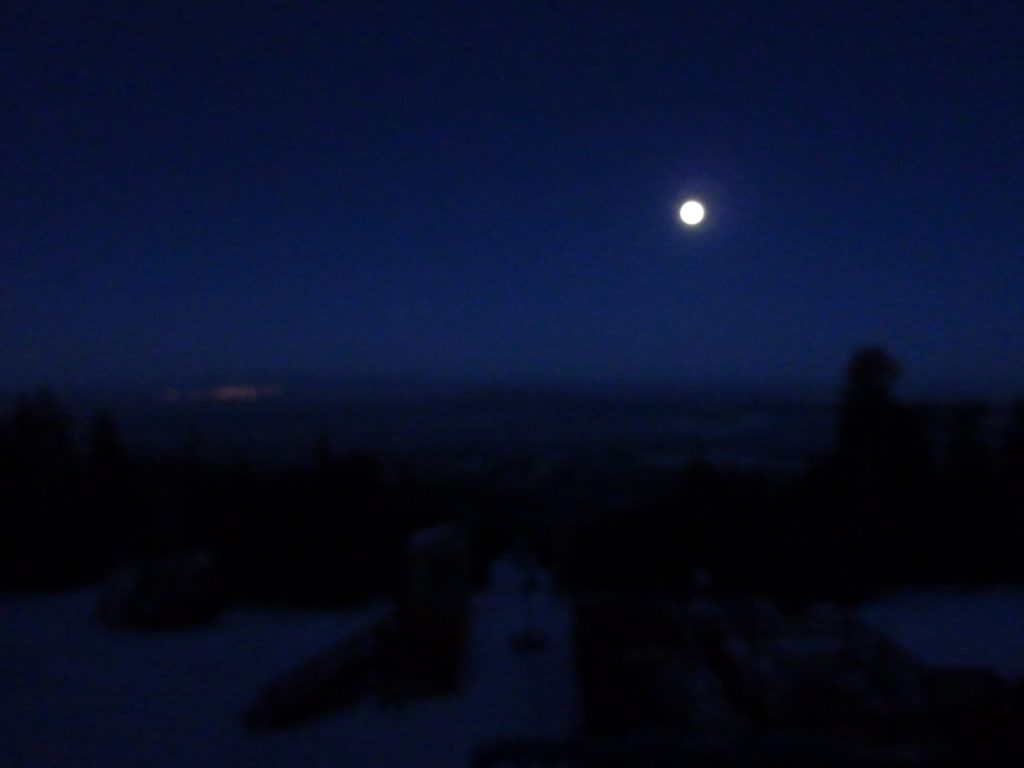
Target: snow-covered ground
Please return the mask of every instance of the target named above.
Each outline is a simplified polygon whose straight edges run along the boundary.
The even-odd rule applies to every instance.
[[[496,563],[490,587],[473,598],[473,624],[465,686],[456,696],[384,706],[373,700],[292,729],[269,734],[251,734],[242,727],[242,712],[267,682],[333,643],[374,612],[328,613],[234,610],[212,627],[173,633],[112,632],[98,623],[93,614],[95,592],[82,591],[37,597],[0,595],[0,763],[4,766],[63,767],[280,766],[467,766],[474,748],[501,739],[571,736],[578,723],[577,690],[569,636],[570,616],[567,604],[552,593],[542,573],[539,590],[526,597],[521,589],[522,571],[509,559]],[[1009,679],[1024,678],[1024,591],[989,591],[906,591],[861,609],[861,616],[929,664],[948,667],[990,667]],[[547,637],[547,644],[531,653],[516,653],[509,641],[529,625]]]
[[[952,668],[979,667],[992,669],[1009,682],[1024,678],[1024,590],[909,590],[896,593],[861,610],[860,615],[869,624],[879,629],[927,665]]]
[[[282,613],[239,609],[226,615],[213,627],[173,633],[110,632],[95,620],[93,590],[36,597],[0,595],[0,762],[5,766],[105,767],[238,766],[467,766],[474,748],[497,739],[570,736],[577,725],[576,683],[569,640],[569,606],[546,589],[532,595],[527,612],[519,570],[507,559],[495,565],[491,588],[473,598],[473,625],[465,686],[456,696],[384,706],[372,700],[292,729],[267,735],[245,732],[241,713],[266,683],[309,656],[332,645],[366,613]],[[547,645],[531,653],[515,653],[509,641],[529,620],[548,637]]]

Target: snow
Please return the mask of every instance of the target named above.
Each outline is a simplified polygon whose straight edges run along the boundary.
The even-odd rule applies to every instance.
[[[506,558],[495,563],[489,587],[472,598],[473,623],[464,685],[457,695],[387,706],[373,700],[288,730],[261,735],[245,731],[241,714],[268,682],[329,646],[361,622],[370,621],[381,606],[348,612],[287,612],[247,609],[232,610],[211,627],[168,633],[113,632],[94,619],[95,592],[89,590],[40,596],[0,595],[0,762],[11,768],[62,766],[200,766],[389,766],[467,766],[474,749],[497,740],[567,738],[577,732],[578,708],[568,605],[552,591],[548,575],[526,562]],[[943,667],[989,667],[1010,680],[1024,678],[1024,590],[918,591],[899,592],[861,609],[860,616],[927,664]],[[511,641],[529,629],[547,641],[528,651],[516,651]],[[527,572],[535,589],[523,589]]]
[[[371,700],[286,731],[255,735],[242,728],[242,713],[265,684],[303,660],[333,644],[355,622],[367,620],[368,613],[293,613],[241,609],[228,613],[213,627],[170,633],[112,632],[95,621],[93,590],[36,597],[0,595],[0,723],[0,752],[5,766],[140,766],[338,766],[467,766],[474,749],[496,739],[569,737],[575,730],[578,717],[567,604],[545,587],[527,597],[522,591],[517,565],[498,562],[491,588],[475,596],[465,684],[457,695],[387,706]],[[549,642],[533,653],[515,653],[509,640],[524,627],[528,617]]]
[[[946,590],[907,590],[895,593],[861,609],[861,618],[884,633],[924,663],[932,666],[951,668],[989,668],[1008,681],[1024,678],[1024,591],[1008,589],[976,590]]]

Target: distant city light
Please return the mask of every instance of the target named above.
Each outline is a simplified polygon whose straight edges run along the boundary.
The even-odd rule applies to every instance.
[[[209,388],[185,390],[166,388],[156,396],[159,401],[167,403],[176,403],[184,401],[205,401],[223,403],[253,402],[273,397],[281,393],[279,387],[241,384],[225,384]]]

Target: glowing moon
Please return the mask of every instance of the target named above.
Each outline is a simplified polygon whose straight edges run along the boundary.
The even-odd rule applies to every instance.
[[[705,217],[705,210],[702,204],[695,200],[687,200],[681,207],[679,213],[681,219],[683,223],[689,226],[694,226],[700,223]]]

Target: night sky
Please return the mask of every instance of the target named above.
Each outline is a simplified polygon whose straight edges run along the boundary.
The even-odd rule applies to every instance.
[[[15,2],[0,9],[0,387],[175,385],[184,381],[255,381],[302,376],[508,381],[741,382],[775,385],[834,377],[860,343],[882,343],[904,363],[909,387],[1024,392],[1024,7],[1018,2],[771,2],[297,3]],[[709,210],[705,225],[686,230],[676,212],[687,195],[701,198]]]

